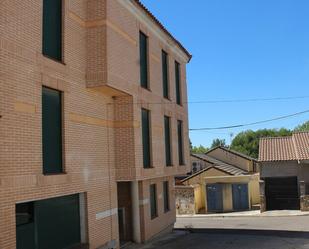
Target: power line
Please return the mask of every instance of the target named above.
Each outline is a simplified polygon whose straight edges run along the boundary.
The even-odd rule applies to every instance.
[[[237,128],[249,126],[266,123],[275,121],[284,119],[301,115],[308,113],[309,113],[309,109],[307,110],[287,115],[274,118],[260,121],[249,123],[234,125],[230,126],[212,127],[197,128],[193,129],[189,129],[189,131],[201,131],[206,130],[204,131],[211,130],[220,130]]]
[[[308,99],[309,97],[309,96],[287,96],[289,97],[284,97],[264,98],[258,98],[238,99],[226,99],[210,100],[192,101],[182,102],[182,104],[210,104],[229,103],[238,103],[259,102],[267,102],[276,101],[291,100],[304,99]],[[155,105],[175,105],[178,103],[171,101],[167,101],[169,102],[145,102],[125,103],[111,103],[109,104],[120,105],[133,105],[131,104],[138,105],[144,104]]]
[[[190,104],[211,103],[209,104],[218,103],[235,103],[252,102],[256,102],[269,101],[273,101],[290,100],[301,99],[305,99],[309,98],[309,96],[296,96],[292,97],[284,97],[266,98],[260,98],[242,99],[236,99],[218,100],[199,101],[186,102]]]

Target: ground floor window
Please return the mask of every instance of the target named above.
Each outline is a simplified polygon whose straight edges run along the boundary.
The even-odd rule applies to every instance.
[[[168,181],[164,181],[163,184],[163,194],[164,208],[164,212],[168,212],[170,210],[169,199],[169,183]]]
[[[151,219],[157,218],[155,217],[159,216],[157,214],[157,197],[156,184],[151,184],[150,187],[150,203]]]

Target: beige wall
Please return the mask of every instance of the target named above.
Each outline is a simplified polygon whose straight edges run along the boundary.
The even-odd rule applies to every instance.
[[[208,155],[217,159],[236,166],[245,170],[249,172],[252,172],[253,170],[253,161],[246,159],[227,151],[219,148],[217,148],[207,153],[207,155]]]
[[[42,0],[29,0],[21,1],[14,0],[1,2],[0,13],[0,113],[1,117],[0,130],[1,141],[0,146],[0,223],[6,226],[0,226],[0,249],[15,249],[15,203],[43,199],[77,193],[86,193],[87,205],[88,237],[91,249],[96,248],[112,240],[118,240],[118,220],[116,212],[109,212],[113,215],[101,218],[99,214],[117,209],[117,180],[139,180],[141,185],[140,200],[146,199],[149,191],[149,181],[157,182],[160,187],[163,179],[169,179],[171,190],[171,212],[162,214],[162,200],[159,199],[159,218],[150,221],[147,204],[141,206],[142,239],[147,240],[175,221],[175,211],[173,193],[173,175],[189,172],[189,146],[187,106],[163,105],[151,105],[146,102],[170,102],[162,98],[160,51],[163,47],[170,55],[170,80],[171,100],[175,101],[173,61],[177,59],[181,64],[182,97],[184,102],[187,100],[185,58],[182,51],[164,34],[157,35],[153,30],[153,22],[140,20],[118,1],[94,0],[64,0],[63,64],[44,57],[42,53]],[[64,160],[66,174],[46,176],[42,173],[41,90],[43,85],[63,91],[64,97]],[[172,147],[177,148],[177,133],[176,128],[177,118],[184,121],[184,146],[186,166],[178,166],[178,150],[173,150],[173,167],[167,169],[164,162],[163,115],[169,115],[172,119]],[[150,49],[150,78],[151,92],[140,88],[138,76],[138,32],[140,28],[149,35]],[[140,119],[140,110],[142,106],[151,110],[151,123],[153,169],[145,170],[142,166],[142,153]]]
[[[209,163],[204,160],[202,160],[198,158],[191,155],[190,158],[191,171],[193,171],[193,164],[194,162],[198,164],[197,171],[202,170],[200,169],[205,169],[205,168],[213,166],[213,164]]]
[[[248,191],[250,206],[259,204],[260,202],[259,176],[259,174],[252,175],[238,176],[231,176],[221,171],[220,171],[213,168],[206,171],[196,176],[191,178],[184,182],[185,185],[192,186],[198,186],[198,191],[197,189],[196,193],[201,195],[195,197],[196,201],[196,205],[198,206],[198,210],[204,209],[207,213],[207,201],[206,186],[207,184],[222,183],[223,185],[223,202],[224,212],[233,211],[232,192],[232,188],[231,184],[236,183],[248,183]]]

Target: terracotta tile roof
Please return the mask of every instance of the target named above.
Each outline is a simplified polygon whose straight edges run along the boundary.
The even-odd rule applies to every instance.
[[[309,160],[309,132],[299,132],[293,134],[293,138],[294,140],[295,146],[297,149],[297,155],[299,160]]]
[[[260,139],[259,152],[259,161],[265,162],[270,161],[281,161],[304,160],[309,160],[309,132],[297,132],[292,134],[292,136],[286,137],[282,137],[262,138]]]
[[[211,167],[218,169],[227,173],[231,175],[235,175],[235,176],[239,175],[243,175],[248,173],[248,172],[231,164],[226,163],[220,160],[218,160],[212,157],[205,154],[190,154],[193,156],[201,160],[208,162],[214,166]]]
[[[227,148],[223,146],[218,146],[216,147],[212,149],[211,149],[204,154],[208,154],[215,150],[220,149],[235,155],[238,156],[239,156],[250,161],[256,161],[258,160],[249,156],[234,150]]]
[[[181,50],[183,50],[188,57],[190,62],[192,56],[184,46],[168,31],[164,26],[152,13],[140,0],[131,0],[135,3],[150,17],[155,24],[159,26],[159,28],[173,40],[178,46]]]

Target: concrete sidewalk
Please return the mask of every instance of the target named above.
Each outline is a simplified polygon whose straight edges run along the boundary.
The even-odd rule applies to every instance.
[[[175,225],[175,229],[216,229],[230,229],[253,230],[263,230],[284,231],[288,231],[309,232],[309,215],[305,216],[267,216],[227,217],[213,217],[209,218],[201,217],[177,217]]]
[[[285,210],[273,211],[269,211],[262,213],[258,210],[254,210],[252,211],[234,212],[228,213],[224,213],[206,214],[186,215],[180,215],[176,217],[179,218],[217,218],[236,217],[280,217],[301,216],[309,216],[309,212],[302,212],[299,210]]]

